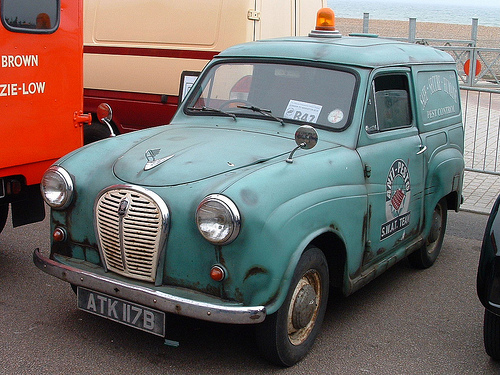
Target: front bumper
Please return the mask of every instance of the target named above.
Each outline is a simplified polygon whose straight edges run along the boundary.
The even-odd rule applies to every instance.
[[[128,283],[66,265],[50,259],[42,255],[39,249],[35,249],[33,256],[33,261],[36,266],[43,271],[62,280],[77,286],[80,286],[156,309],[161,311],[212,322],[234,324],[255,324],[264,321],[267,309],[263,306],[249,306],[221,301],[221,304],[201,302],[141,286]]]

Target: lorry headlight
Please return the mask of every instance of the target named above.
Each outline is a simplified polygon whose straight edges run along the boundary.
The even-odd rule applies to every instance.
[[[47,204],[54,209],[62,209],[66,207],[70,204],[73,193],[74,186],[71,177],[67,171],[61,167],[57,166],[51,166],[45,173],[40,184],[42,195]]]
[[[241,220],[240,214],[235,204],[228,198],[219,194],[213,194],[204,198],[199,205],[196,212],[196,221],[199,231],[206,240],[217,245],[226,245],[233,241],[238,235],[240,230]]]

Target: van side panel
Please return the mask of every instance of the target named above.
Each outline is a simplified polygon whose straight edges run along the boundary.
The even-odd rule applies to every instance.
[[[417,87],[416,87],[418,98],[417,97],[418,118],[421,132],[442,128],[451,124],[461,122],[461,106],[457,76],[456,72],[451,65],[449,69],[443,68],[430,67],[425,70],[421,70],[417,72],[416,77]]]
[[[223,0],[206,0],[201,2],[194,0],[184,0],[180,2],[158,0],[140,1],[140,7],[136,1],[123,1],[118,8],[116,0],[100,0],[96,7],[93,37],[95,42],[100,43],[156,44],[163,45],[202,46],[214,46],[217,40],[221,17],[220,17]],[[203,33],[196,27],[203,26]]]
[[[434,207],[440,199],[452,193],[456,194],[457,206],[447,208],[458,210],[462,193],[464,162],[463,158],[464,148],[464,133],[457,75],[453,65],[448,66],[431,66],[416,68],[415,75],[417,102],[417,120],[422,143],[426,148],[425,154],[427,162],[426,181],[426,212],[431,212]],[[426,225],[430,228],[430,220],[426,220]]]
[[[116,91],[175,95],[178,91],[180,74],[184,70],[201,70],[209,59],[221,50],[221,34],[225,33],[222,23],[230,23],[233,19],[222,20],[223,0],[168,2],[164,0],[144,1],[136,0],[121,2],[110,0],[90,0],[85,2],[84,25],[85,56],[84,61],[84,86],[88,89],[99,89]],[[231,11],[246,12],[246,6]],[[236,30],[230,37],[235,37]]]

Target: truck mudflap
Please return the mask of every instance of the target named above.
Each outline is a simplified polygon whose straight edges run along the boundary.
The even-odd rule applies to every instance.
[[[143,286],[131,284],[115,279],[76,268],[45,257],[37,247],[33,254],[33,263],[41,270],[48,274],[79,287],[83,287],[95,291],[153,308],[160,311],[212,322],[232,324],[256,324],[264,321],[267,309],[263,306],[244,306],[240,304],[221,301],[221,304],[198,301],[151,289]]]

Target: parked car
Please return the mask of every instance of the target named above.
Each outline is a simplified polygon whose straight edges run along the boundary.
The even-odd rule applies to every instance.
[[[500,255],[497,236],[500,236],[500,216],[498,212],[500,204],[500,195],[496,201],[493,207],[488,220],[483,240],[482,245],[477,278],[477,292],[480,300],[485,308],[483,334],[485,350],[489,356],[496,360],[500,360]]]
[[[407,256],[417,268],[431,267],[441,250],[448,210],[458,210],[461,199],[463,174],[463,127],[455,62],[448,54],[429,47],[364,36],[346,37],[323,23],[307,37],[282,38],[237,45],[219,54],[206,66],[169,125],[122,135],[81,148],[56,162],[44,175],[42,192],[51,209],[52,244],[49,257],[35,249],[34,262],[41,270],[72,284],[77,291],[78,308],[164,337],[169,313],[216,322],[255,325],[257,344],[266,358],[279,365],[290,366],[306,356],[320,330],[331,288],[349,295]],[[317,14],[332,23],[331,10],[323,9]]]

